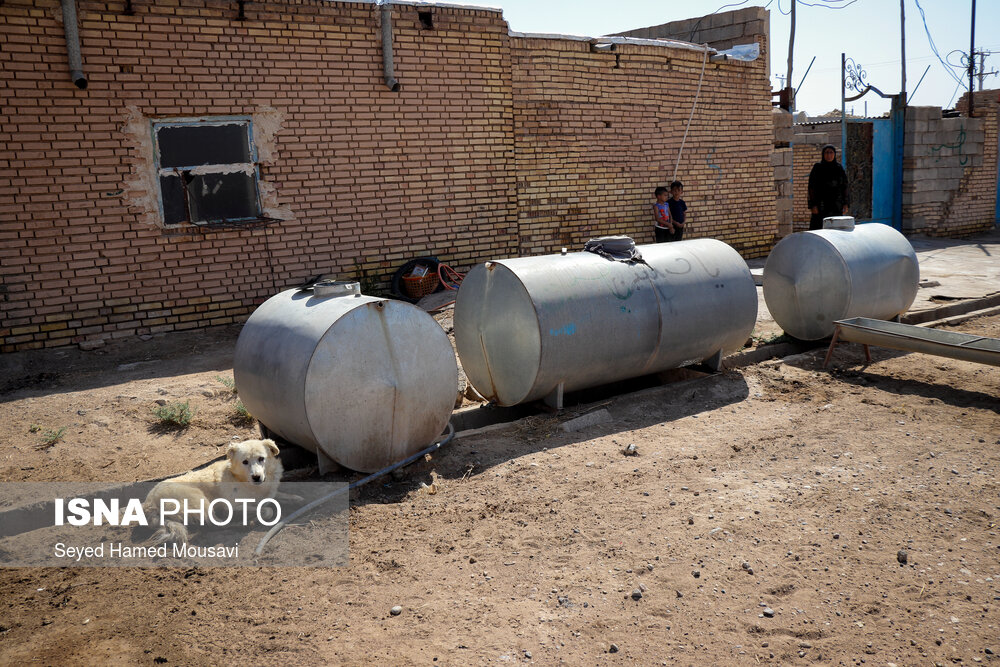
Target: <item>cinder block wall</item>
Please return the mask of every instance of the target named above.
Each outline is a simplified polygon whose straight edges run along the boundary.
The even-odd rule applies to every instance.
[[[647,39],[666,38],[707,45],[720,50],[728,49],[740,44],[761,43],[762,48],[767,51],[769,42],[769,13],[761,7],[751,7],[729,12],[725,12],[666,23],[619,33],[619,35]],[[764,65],[769,68],[769,61],[765,58]]]
[[[774,106],[772,110],[772,116],[774,139],[774,149],[771,155],[771,162],[773,169],[776,201],[777,235],[781,238],[793,232],[793,154],[792,141],[793,137],[792,114]]]
[[[56,0],[5,0],[0,6],[0,146],[0,324],[0,351],[50,347],[242,321],[263,300],[313,274],[330,273],[382,283],[407,258],[430,253],[461,269],[488,258],[551,251],[601,233],[629,233],[650,242],[648,210],[653,187],[670,177],[701,67],[701,53],[659,46],[621,45],[615,54],[592,53],[586,41],[511,37],[499,11],[393,4],[396,73],[403,90],[392,94],[383,83],[379,9],[372,3],[299,0],[246,4],[242,22],[235,3],[207,0],[134,3],[131,15],[121,1],[78,0],[86,90],[77,90],[69,80],[60,9]],[[693,217],[691,236],[717,236],[752,256],[765,253],[775,238],[774,197],[760,187],[760,174],[768,172],[772,139],[765,53],[757,63],[709,64],[680,167]],[[223,230],[162,226],[150,134],[153,119],[234,116],[251,117],[261,166],[261,196],[269,225]],[[417,11],[432,11],[433,29],[421,24]]]
[[[964,115],[954,118],[942,118],[940,109],[933,107],[908,107],[904,148],[903,232],[921,232],[935,236],[961,236],[985,231],[994,227],[997,195],[997,130],[1000,107],[1000,90],[976,92],[973,118],[967,118],[968,94],[964,95],[956,108]]]

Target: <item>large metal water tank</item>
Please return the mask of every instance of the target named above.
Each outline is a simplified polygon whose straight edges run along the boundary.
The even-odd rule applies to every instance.
[[[315,291],[287,290],[269,299],[254,311],[243,327],[236,346],[234,361],[235,383],[244,405],[263,425],[285,439],[313,451],[319,450],[341,465],[362,472],[375,472],[426,447],[444,430],[453,409],[457,388],[457,367],[454,352],[445,332],[428,314],[411,304],[362,295],[352,283],[352,290],[331,290],[329,296],[321,284]]]
[[[888,319],[906,311],[912,303],[918,290],[919,268],[915,253],[909,242],[901,233],[886,225],[871,222],[848,230],[826,229],[792,234],[781,240],[770,253],[763,271],[763,292],[768,309],[777,324],[790,335],[803,340],[817,340],[833,334],[835,320],[857,317]]]
[[[512,405],[541,398],[703,361],[740,348],[753,329],[757,311],[756,287],[746,263],[733,248],[717,240],[701,239],[639,247],[646,263],[625,264],[585,252],[492,261],[474,267],[465,278],[457,296],[454,318],[456,346],[468,379],[482,395],[501,405]]]

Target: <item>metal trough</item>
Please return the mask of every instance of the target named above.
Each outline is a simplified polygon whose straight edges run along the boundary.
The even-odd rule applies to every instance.
[[[836,321],[834,335],[823,365],[827,365],[837,343],[841,341],[860,343],[865,346],[866,358],[869,362],[868,346],[873,345],[910,352],[917,352],[996,366],[1000,366],[1000,339],[979,336],[887,321],[860,317]]]

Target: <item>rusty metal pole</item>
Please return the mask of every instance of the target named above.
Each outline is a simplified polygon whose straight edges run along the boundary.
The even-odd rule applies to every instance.
[[[971,30],[968,73],[969,75],[969,95],[968,116],[971,118],[974,114],[974,87],[973,80],[974,78],[975,64],[974,60],[975,50],[974,44],[975,36],[976,0],[972,0],[971,7]]]

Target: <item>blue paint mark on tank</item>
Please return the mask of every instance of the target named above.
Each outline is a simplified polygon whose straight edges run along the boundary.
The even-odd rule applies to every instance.
[[[550,329],[549,334],[552,336],[567,335],[573,335],[576,331],[576,327],[574,323],[570,323],[559,329]]]

